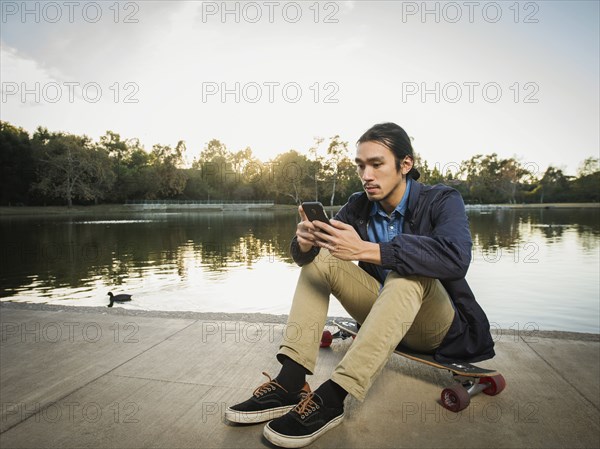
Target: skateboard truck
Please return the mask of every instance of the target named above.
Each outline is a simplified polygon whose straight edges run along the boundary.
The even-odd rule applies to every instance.
[[[444,389],[441,394],[441,400],[443,407],[453,412],[458,412],[469,406],[471,397],[481,392],[491,396],[496,395],[503,391],[506,385],[504,377],[500,374],[488,377],[469,377],[458,375],[453,372],[453,378],[456,384]]]

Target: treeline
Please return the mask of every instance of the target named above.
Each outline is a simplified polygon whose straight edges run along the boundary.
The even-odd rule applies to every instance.
[[[187,168],[185,163],[186,143],[180,140],[175,146],[156,144],[147,152],[137,139],[122,139],[119,134],[109,131],[95,143],[88,137],[59,132],[51,132],[40,126],[31,136],[23,129],[0,121],[0,205],[36,205],[122,203],[128,200],[155,199],[216,200],[272,200],[280,204],[296,204],[304,200],[318,200],[326,204],[342,204],[350,194],[362,189],[348,145],[337,136],[328,139],[316,138],[312,147],[306,151],[289,150],[265,162],[256,158],[250,148],[232,152],[220,140],[212,139]],[[422,181],[429,184],[446,183],[458,189],[468,203],[600,202],[600,174],[597,158],[589,158],[582,162],[577,177],[566,176],[560,168],[550,166],[542,174],[536,166],[524,164],[513,158],[503,159],[492,155],[477,155],[466,161],[438,166],[416,157]]]

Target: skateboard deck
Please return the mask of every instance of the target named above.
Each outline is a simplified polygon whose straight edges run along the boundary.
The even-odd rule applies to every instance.
[[[469,405],[471,397],[483,391],[486,395],[497,395],[505,388],[505,381],[503,377],[498,371],[482,368],[466,362],[460,362],[446,363],[435,360],[433,355],[414,352],[405,347],[399,345],[394,352],[402,357],[440,369],[449,370],[453,375],[454,385],[443,390],[441,396],[442,405],[449,410],[456,412],[463,410]],[[333,334],[326,335],[327,331],[323,333],[322,347],[328,346],[334,338],[344,339],[357,336],[360,328],[355,321],[342,321],[334,320],[333,324],[340,330]]]

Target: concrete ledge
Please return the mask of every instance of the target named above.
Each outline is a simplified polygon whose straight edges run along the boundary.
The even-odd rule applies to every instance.
[[[264,379],[262,371],[275,375],[280,367],[274,356],[281,340],[285,317],[259,314],[199,314],[131,311],[123,308],[57,306],[3,302],[0,306],[1,336],[0,349],[0,388],[1,392],[0,441],[2,447],[19,448],[186,448],[272,448],[262,437],[262,425],[233,425],[223,420],[226,407],[247,398]],[[362,404],[350,396],[346,402],[344,423],[314,443],[312,448],[498,448],[600,448],[600,342],[590,334],[517,335],[499,332],[496,337],[497,357],[479,365],[500,370],[507,380],[507,389],[498,396],[475,395],[469,408],[455,415],[439,405],[440,391],[453,382],[449,373],[397,356],[391,357]],[[307,379],[314,389],[328,378],[353,341],[348,338],[320,351],[317,371]]]
[[[0,302],[0,309],[15,309],[53,311],[70,311],[82,313],[97,313],[121,316],[135,316],[161,318],[177,318],[198,320],[241,321],[255,323],[273,323],[286,324],[288,315],[278,315],[259,313],[234,313],[212,312],[172,311],[162,311],[129,309],[116,306],[112,308],[104,307],[73,306],[38,303],[15,302],[5,300]],[[600,342],[600,334],[549,330],[524,331],[520,330],[520,336],[524,338],[548,338],[596,342]],[[499,337],[515,336],[515,329],[491,329],[492,335]],[[328,320],[341,319],[349,319],[346,317],[339,317],[331,316]]]

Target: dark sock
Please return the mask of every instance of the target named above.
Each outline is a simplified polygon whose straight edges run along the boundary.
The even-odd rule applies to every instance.
[[[287,356],[282,356],[283,360],[282,363],[282,367],[280,372],[275,379],[279,384],[289,392],[296,392],[303,388],[306,381],[306,375],[307,373],[305,368]]]
[[[315,394],[318,394],[321,398],[323,400],[324,406],[334,408],[343,408],[343,404],[348,392],[336,383],[331,380],[328,380],[316,389]]]

